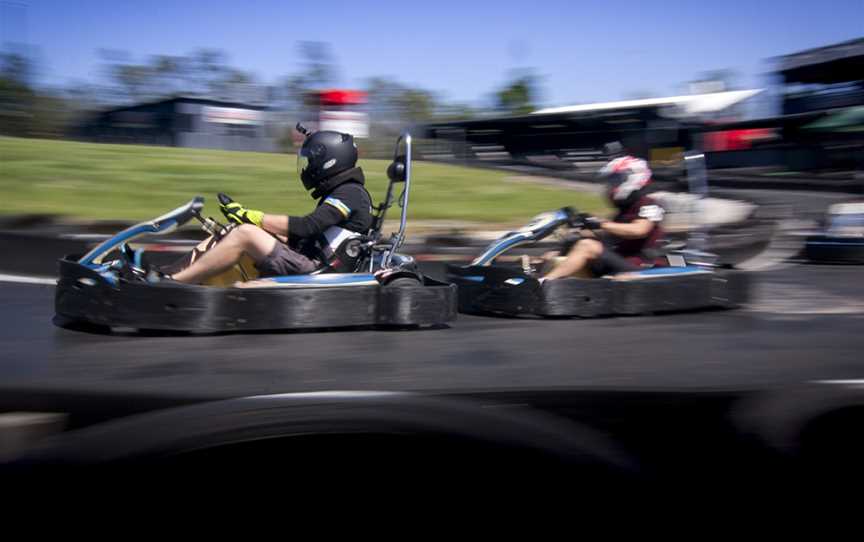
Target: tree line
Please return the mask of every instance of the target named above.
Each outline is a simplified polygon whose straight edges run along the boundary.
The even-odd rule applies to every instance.
[[[181,96],[197,96],[229,101],[267,105],[287,118],[304,110],[310,91],[333,86],[338,80],[338,66],[328,44],[319,42],[299,42],[296,49],[302,62],[299,72],[281,77],[276,83],[264,84],[254,73],[231,65],[225,52],[213,49],[201,49],[185,55],[152,55],[141,63],[124,51],[106,50],[99,51],[100,73],[96,80],[71,83],[61,88],[40,87],[35,81],[33,61],[19,53],[3,53],[0,57],[0,134],[27,137],[63,137],[71,125],[98,110]],[[484,106],[449,101],[444,97],[429,90],[404,84],[390,77],[370,77],[361,89],[369,93],[368,108],[374,130],[387,131],[390,126],[459,119],[468,119],[491,114],[524,114],[534,109],[539,97],[539,79],[530,72],[512,73],[506,83],[492,90]]]

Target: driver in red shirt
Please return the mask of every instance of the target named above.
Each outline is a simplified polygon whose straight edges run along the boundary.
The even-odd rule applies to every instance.
[[[664,215],[664,209],[646,193],[652,174],[646,162],[627,153],[619,142],[606,144],[605,151],[610,160],[599,172],[606,185],[606,194],[618,211],[612,220],[590,217],[586,219],[587,232],[583,231],[583,237],[561,252],[567,256],[550,270],[541,280],[555,279],[575,276],[584,277],[599,276],[637,270],[659,264],[654,254],[663,234],[660,224]]]

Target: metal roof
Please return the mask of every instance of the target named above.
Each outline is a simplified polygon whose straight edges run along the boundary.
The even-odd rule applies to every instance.
[[[541,109],[532,113],[536,115],[583,112],[591,112],[618,109],[656,107],[672,107],[679,116],[689,116],[720,111],[762,92],[762,89],[752,89],[668,97],[586,104]]]

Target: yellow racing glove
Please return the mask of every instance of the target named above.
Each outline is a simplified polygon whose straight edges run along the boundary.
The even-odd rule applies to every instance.
[[[241,204],[235,201],[223,193],[217,195],[220,202],[220,209],[223,214],[228,220],[237,224],[252,224],[262,228],[264,213],[261,211],[244,208]]]

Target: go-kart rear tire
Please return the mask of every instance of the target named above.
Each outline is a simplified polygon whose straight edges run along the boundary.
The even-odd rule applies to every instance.
[[[416,287],[422,285],[421,281],[415,278],[411,277],[398,277],[386,283],[384,286],[389,288],[393,288]]]

